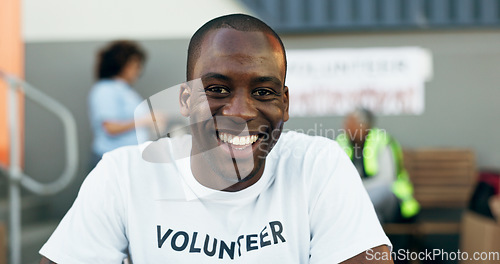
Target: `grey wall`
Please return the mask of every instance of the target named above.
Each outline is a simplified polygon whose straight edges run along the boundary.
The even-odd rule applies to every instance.
[[[497,117],[500,112],[500,47],[500,30],[492,31],[401,33],[379,33],[291,36],[283,37],[286,48],[370,47],[419,46],[431,50],[434,60],[434,79],[426,85],[425,112],[419,116],[381,116],[377,125],[386,129],[400,141],[404,147],[468,147],[476,150],[478,166],[500,168],[500,142],[498,135],[500,124]],[[88,163],[92,136],[88,121],[86,99],[93,81],[94,54],[104,42],[65,42],[61,43],[30,43],[26,45],[26,80],[67,106],[76,118],[79,132],[80,156],[80,167],[77,180],[64,192],[50,198],[53,202],[53,214],[60,217],[73,202],[79,187],[88,172]],[[26,108],[26,172],[43,180],[49,180],[59,175],[63,167],[62,127],[57,120],[41,109],[28,101]],[[183,81],[185,77],[185,62],[188,39],[173,40],[150,40],[142,42],[150,54],[143,78],[135,85],[141,94],[146,97]],[[324,117],[320,118],[292,118],[286,125],[286,129],[310,129],[316,127],[323,129],[340,129],[342,122],[342,117]]]

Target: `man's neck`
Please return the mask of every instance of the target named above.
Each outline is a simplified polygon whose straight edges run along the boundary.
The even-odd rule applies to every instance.
[[[242,176],[237,174],[236,168],[233,178],[226,178],[219,173],[217,173],[211,164],[208,164],[207,160],[201,155],[191,155],[191,170],[194,177],[200,184],[206,187],[211,189],[224,191],[231,192],[235,192],[240,191],[249,187],[256,183],[262,177],[264,170],[265,164],[265,160],[262,161],[262,164],[257,164],[256,166],[258,169],[254,171],[247,175]],[[242,179],[238,181],[237,178]]]

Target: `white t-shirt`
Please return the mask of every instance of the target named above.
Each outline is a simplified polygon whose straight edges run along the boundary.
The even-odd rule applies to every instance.
[[[198,183],[191,173],[189,156],[174,163],[152,163],[143,160],[139,147],[126,147],[108,153],[85,180],[74,204],[49,240],[39,252],[58,264],[119,263],[129,254],[133,264],[175,263],[339,263],[377,245],[391,245],[379,223],[369,198],[354,167],[342,149],[333,140],[290,132],[282,135],[275,147],[267,157],[263,176],[256,184],[237,192],[227,192],[210,189]],[[171,146],[170,139],[162,139],[166,146]],[[173,155],[170,148],[167,155]]]

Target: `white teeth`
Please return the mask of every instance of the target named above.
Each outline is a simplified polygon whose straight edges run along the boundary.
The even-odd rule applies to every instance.
[[[243,137],[235,136],[226,133],[220,132],[219,137],[223,142],[235,145],[241,146],[248,145],[252,144],[258,140],[258,136],[257,135],[241,136]]]

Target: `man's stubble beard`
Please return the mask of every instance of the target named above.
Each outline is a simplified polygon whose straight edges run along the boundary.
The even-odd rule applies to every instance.
[[[215,177],[219,177],[225,182],[229,184],[227,187],[240,182],[245,182],[251,179],[260,172],[262,168],[265,164],[265,157],[258,157],[256,162],[253,157],[252,155],[252,163],[253,165],[251,169],[239,168],[244,166],[238,166],[238,162],[233,158],[230,159],[231,165],[226,167],[228,171],[225,171],[218,166],[216,161],[214,155],[207,152],[203,152],[202,157],[209,165],[212,173]],[[242,169],[246,169],[243,174],[247,174],[243,177],[242,177]],[[232,175],[229,175],[229,169],[232,173]],[[234,168],[232,170],[229,168]]]

